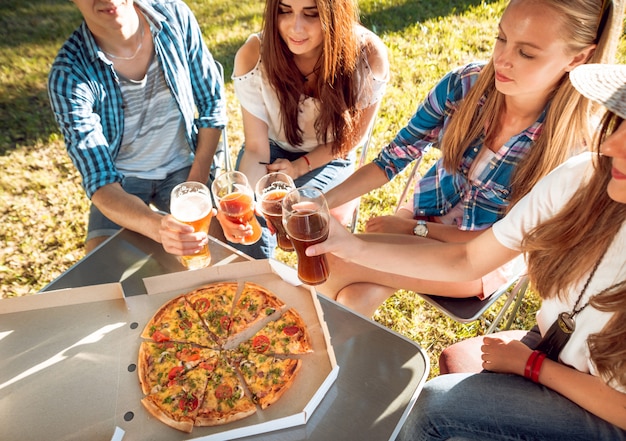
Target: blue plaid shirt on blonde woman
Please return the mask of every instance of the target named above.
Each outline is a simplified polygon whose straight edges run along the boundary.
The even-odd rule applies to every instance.
[[[509,199],[511,177],[514,170],[541,132],[545,115],[545,108],[538,120],[525,130],[509,139],[473,182],[468,179],[470,168],[485,138],[478,138],[466,151],[461,162],[453,174],[445,170],[440,158],[416,184],[413,203],[415,216],[443,216],[459,203],[462,207],[463,215],[459,227],[463,230],[479,230],[487,228],[504,216]],[[431,147],[439,148],[439,144],[452,114],[475,83],[485,63],[471,63],[447,74],[429,93],[409,122],[381,152],[374,162],[384,171],[390,180],[412,162],[420,158]]]

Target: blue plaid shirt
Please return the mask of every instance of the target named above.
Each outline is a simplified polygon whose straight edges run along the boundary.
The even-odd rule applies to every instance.
[[[108,184],[122,181],[122,175],[116,170],[115,161],[121,145],[124,128],[124,105],[118,77],[111,62],[104,55],[84,22],[64,44],[53,63],[48,80],[48,90],[53,112],[64,137],[68,153],[82,176],[84,189],[90,198],[97,189]],[[134,0],[151,24],[156,55],[163,69],[166,81],[181,111],[186,129],[186,137],[191,151],[195,152],[198,128],[223,128],[226,123],[225,101],[218,71],[211,54],[204,43],[200,29],[194,15],[182,0]]]
[[[480,149],[484,140],[483,135],[466,150],[461,163],[452,174],[445,170],[441,159],[417,182],[414,195],[414,216],[441,216],[447,213],[458,204],[462,204],[463,216],[459,228],[463,230],[479,230],[487,228],[504,216],[509,201],[511,176],[516,166],[526,154],[533,142],[541,133],[545,112],[545,108],[538,120],[524,131],[508,140],[504,148],[500,149],[474,183],[468,179],[470,168]],[[384,171],[390,180],[412,162],[420,157],[431,147],[439,148],[440,141],[452,115],[475,83],[485,63],[471,63],[447,74],[429,93],[425,101],[421,103],[406,127],[402,129],[391,143],[384,147],[374,162]]]

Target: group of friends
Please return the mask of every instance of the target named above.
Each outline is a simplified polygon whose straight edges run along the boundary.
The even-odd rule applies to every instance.
[[[309,255],[327,254],[331,275],[318,291],[367,316],[398,289],[454,297],[487,296],[511,276],[511,261],[523,255],[531,283],[543,300],[535,329],[462,340],[444,351],[440,360],[442,375],[427,382],[400,433],[400,440],[540,440],[626,440],[626,123],[626,66],[614,64],[617,42],[622,33],[623,5],[611,0],[511,0],[499,20],[491,59],[468,63],[449,72],[429,92],[409,121],[371,162],[355,170],[355,150],[363,144],[378,112],[390,76],[387,50],[379,37],[360,24],[357,0],[266,0],[262,30],[249,36],[235,55],[232,79],[243,117],[244,142],[235,165],[253,183],[268,172],[286,172],[298,187],[312,185],[323,191],[333,214],[328,240],[307,249]],[[52,108],[91,205],[85,250],[91,251],[122,227],[134,230],[158,242],[172,255],[188,255],[200,250],[209,238],[167,214],[171,189],[182,181],[212,182],[214,156],[227,120],[223,80],[191,9],[181,0],[72,0],[85,19],[60,49],[50,71],[48,88]],[[352,234],[342,225],[345,213],[361,195],[386,184],[433,146],[441,151],[441,158],[418,180],[411,202],[395,214],[368,219],[363,234]],[[277,241],[265,224],[261,240],[251,246],[240,243],[252,232],[250,226],[232,223],[218,213],[213,229],[232,245],[256,258],[272,258]]]

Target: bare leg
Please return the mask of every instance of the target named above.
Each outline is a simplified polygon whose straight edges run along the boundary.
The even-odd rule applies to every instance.
[[[330,269],[330,276],[327,282],[317,288],[319,292],[334,299],[360,313],[370,317],[376,309],[381,304],[398,289],[404,289],[420,293],[440,295],[451,297],[472,297],[482,294],[482,280],[477,280],[466,282],[438,282],[387,273],[341,260],[332,255],[327,255]],[[365,240],[381,240],[387,243],[402,243],[413,242],[418,243],[426,239],[405,235],[379,234],[364,234],[359,236]]]

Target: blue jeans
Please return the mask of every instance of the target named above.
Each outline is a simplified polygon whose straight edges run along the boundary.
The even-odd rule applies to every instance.
[[[586,441],[595,440],[626,441],[626,432],[586,411],[568,399],[550,389],[517,375],[484,372],[477,374],[454,374],[442,375],[427,382],[397,439],[402,441],[449,440],[503,441],[516,440]]]
[[[162,180],[149,180],[132,177],[125,177],[121,183],[122,187],[125,191],[138,197],[147,204],[153,204],[158,210],[169,213],[169,208],[171,192],[176,185],[187,180],[191,167],[186,167],[172,173]],[[104,216],[98,208],[92,203],[90,207],[88,230],[86,240],[104,236],[110,236],[116,233],[121,227]]]
[[[347,159],[336,159],[323,166],[312,170],[308,173],[298,178],[294,182],[297,187],[307,186],[312,186],[325,193],[345,180],[353,173],[356,155],[353,149]],[[273,257],[277,242],[276,236],[271,234],[264,218],[261,215],[258,219],[262,227],[262,236],[255,244],[249,245],[229,242],[230,245],[242,252],[256,259],[263,259]],[[270,140],[270,164],[281,157],[290,161],[294,161],[307,153],[305,152],[290,152],[283,149]],[[239,164],[245,148],[244,145],[239,152],[235,169],[239,169]],[[254,187],[255,183],[249,183]]]

